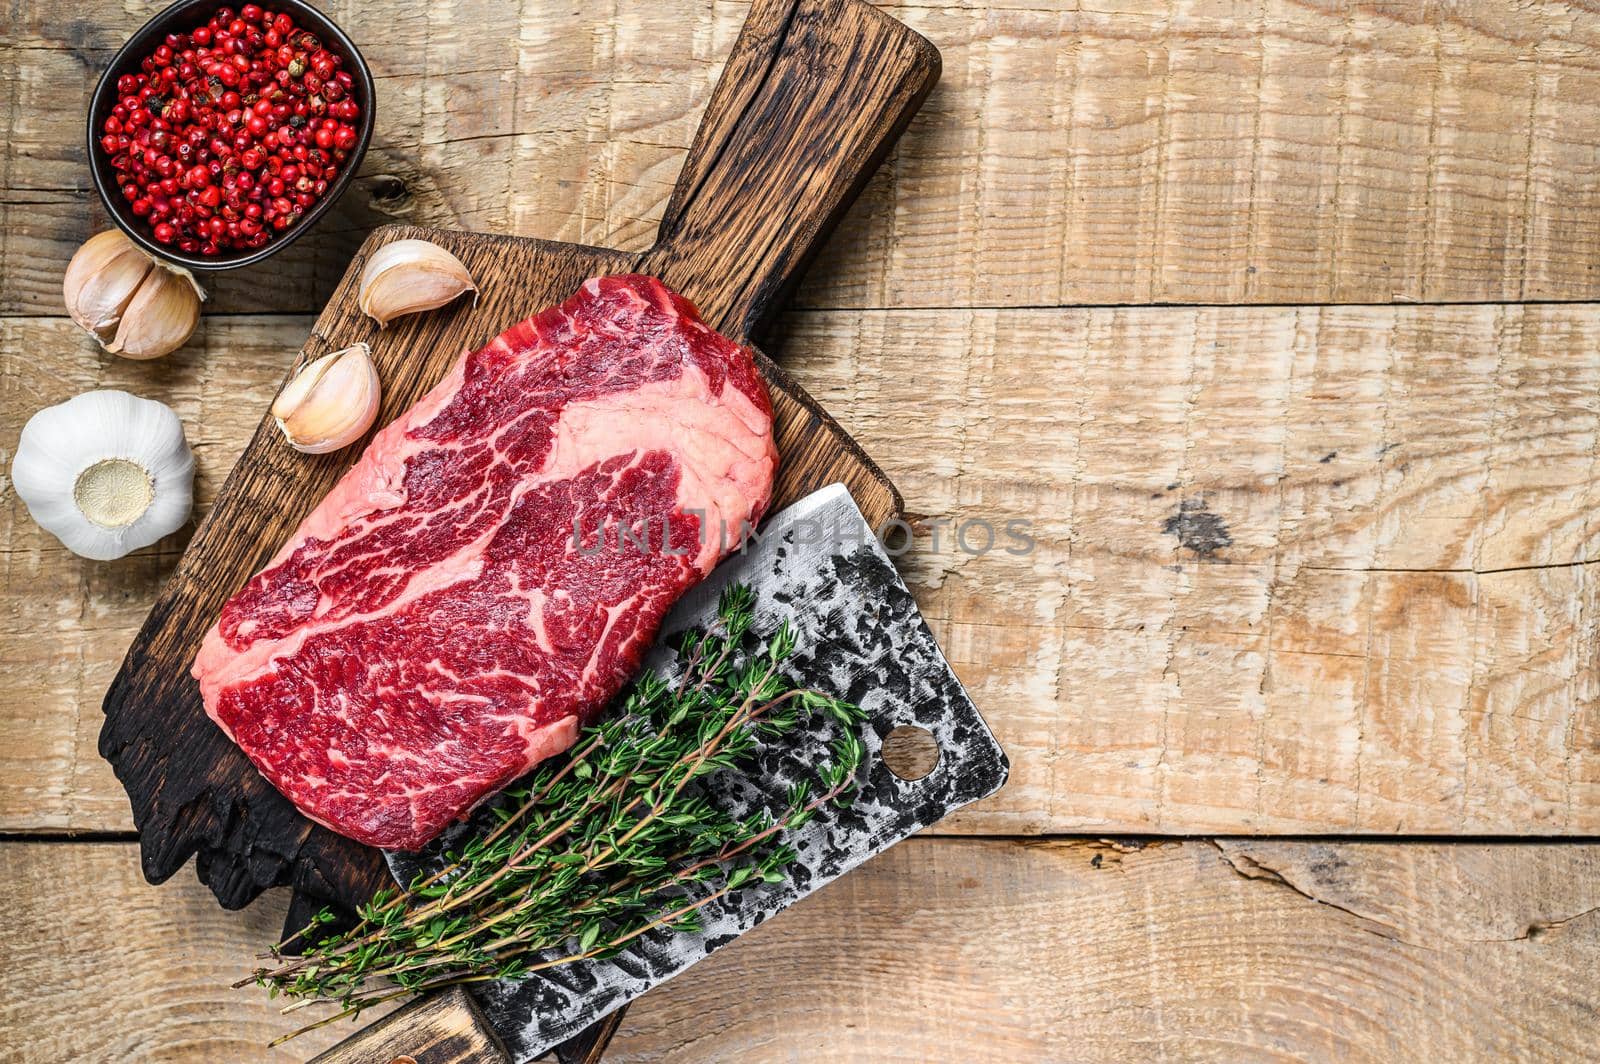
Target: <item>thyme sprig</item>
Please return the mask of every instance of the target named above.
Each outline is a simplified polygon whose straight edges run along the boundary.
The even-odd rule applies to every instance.
[[[271,950],[270,962],[234,986],[256,983],[293,1000],[282,1011],[326,1004],[340,1011],[281,1040],[320,1027],[384,1001],[448,985],[518,977],[573,961],[611,957],[651,930],[698,931],[703,907],[754,882],[780,883],[796,852],[777,838],[811,819],[824,804],[846,802],[863,756],[859,707],[788,681],[781,668],[796,646],[787,623],[763,641],[751,634],[753,595],[737,584],[724,591],[713,626],[684,636],[679,651],[683,674],[674,684],[648,672],[635,681],[615,715],[584,730],[568,755],[542,768],[495,813],[500,823],[449,853],[441,871],[419,876],[405,889],[382,890],[360,909],[355,927],[333,932],[334,914],[326,910]],[[803,717],[821,716],[838,726],[828,758],[815,768],[815,780],[792,785],[780,810],[736,817],[715,805],[695,783],[714,773],[749,769],[763,741],[791,731]]]

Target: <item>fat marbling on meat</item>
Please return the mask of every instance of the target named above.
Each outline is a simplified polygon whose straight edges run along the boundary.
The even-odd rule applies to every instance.
[[[193,662],[206,710],[271,782],[311,818],[365,844],[415,850],[482,799],[569,745],[633,674],[673,601],[710,571],[769,504],[776,461],[770,402],[750,352],[710,329],[687,301],[654,278],[630,274],[589,280],[566,302],[511,327],[481,350],[463,355],[445,379],[373,439],[365,452],[262,571],[227,602]]]

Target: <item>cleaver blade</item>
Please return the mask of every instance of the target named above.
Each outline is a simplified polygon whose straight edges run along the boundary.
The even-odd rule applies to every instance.
[[[751,886],[702,909],[704,929],[697,933],[652,932],[611,960],[577,962],[520,979],[472,985],[468,990],[516,1064],[531,1061],[869,858],[960,807],[997,791],[1007,779],[1008,760],[939,649],[891,559],[842,483],[815,492],[770,517],[753,540],[682,598],[663,622],[661,638],[644,663],[673,679],[676,656],[667,645],[673,634],[712,623],[722,589],[733,583],[747,583],[755,594],[753,631],[765,635],[788,619],[798,638],[786,670],[799,683],[857,703],[869,714],[860,734],[867,748],[855,798],[848,809],[827,808],[802,828],[780,837],[799,852],[784,883]],[[825,754],[830,727],[820,723],[809,732],[804,724],[762,748],[756,772],[734,780],[708,778],[708,797],[738,814],[782,806],[789,784],[812,777],[811,765]],[[881,758],[882,738],[904,724],[931,732],[939,758],[928,775],[911,782],[895,776]],[[440,866],[443,852],[494,821],[485,808],[419,854],[386,853],[391,871],[401,883]]]

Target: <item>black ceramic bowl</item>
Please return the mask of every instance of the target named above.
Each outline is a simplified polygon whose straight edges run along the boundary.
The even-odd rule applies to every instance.
[[[256,263],[285,248],[316,223],[345,191],[361,164],[372,135],[375,116],[375,93],[371,71],[351,39],[320,11],[301,0],[271,0],[261,6],[290,14],[298,25],[316,35],[328,50],[340,56],[353,79],[351,95],[361,109],[357,143],[332,186],[299,220],[260,248],[225,251],[213,256],[190,255],[155,241],[150,224],[133,214],[122,196],[110,158],[99,142],[99,130],[117,101],[116,83],[123,74],[138,73],[142,59],[155,50],[169,33],[185,33],[207,22],[216,10],[227,5],[237,11],[240,5],[229,0],[179,0],[148,21],[119,49],[96,87],[90,104],[87,126],[87,144],[94,185],[114,222],[136,243],[155,256],[197,271],[227,270]]]

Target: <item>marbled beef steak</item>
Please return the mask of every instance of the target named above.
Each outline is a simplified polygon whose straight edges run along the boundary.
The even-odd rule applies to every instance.
[[[705,326],[690,303],[653,278],[633,275],[592,279],[565,303],[517,324],[480,350],[463,356],[443,381],[384,430],[263,570],[227,603],[192,665],[208,712],[269,780],[308,816],[364,844],[414,850],[486,796],[564,748],[634,672],[670,605],[717,564],[745,522],[755,523],[768,505],[776,463],[770,402],[749,352]]]

